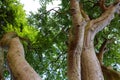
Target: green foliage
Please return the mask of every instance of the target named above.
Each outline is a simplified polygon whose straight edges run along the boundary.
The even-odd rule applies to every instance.
[[[120,48],[119,50],[120,46],[120,35],[119,31],[120,29],[119,24],[120,26],[120,20],[119,15],[115,15],[115,19],[113,20],[112,21],[106,28],[105,26],[105,29],[100,32],[96,35],[94,43],[95,45],[95,49],[96,53],[98,53],[101,45],[105,40],[106,39],[112,39],[112,40],[109,44],[108,42],[106,49],[107,47],[106,51],[107,50],[105,54],[104,55],[104,65],[109,66],[114,66],[111,64],[120,64]],[[87,0],[83,0],[81,1],[83,4],[83,8],[90,17],[90,19],[94,19],[99,17],[102,13],[102,12],[97,3],[99,2],[96,0],[89,0],[91,1]],[[106,0],[105,3],[106,6],[110,5],[110,4],[115,2],[115,0]]]
[[[13,31],[16,32],[19,36],[26,39],[28,41],[22,41],[24,45],[25,48],[27,49],[29,48],[26,48],[30,43],[34,43],[36,41],[36,37],[38,34],[38,29],[34,28],[36,27],[30,26],[29,26],[27,21],[25,11],[23,9],[23,5],[17,0],[0,0],[0,25],[1,23],[0,28],[0,38],[5,32],[9,32]],[[10,78],[8,71],[5,71],[4,74],[6,78]],[[5,57],[6,58],[6,54]],[[6,59],[4,60],[6,61]],[[5,65],[6,67],[6,64]]]
[[[27,56],[26,58],[29,62],[33,62],[31,64],[37,72],[41,74],[43,79],[48,80],[54,80],[52,79],[61,80],[66,80],[66,55],[67,49],[66,45],[67,37],[67,30],[69,25],[71,25],[68,23],[72,23],[68,20],[68,17],[70,17],[68,13],[68,10],[65,10],[61,8],[60,7],[57,14],[57,12],[47,11],[45,7],[44,8],[45,4],[44,6],[40,8],[36,14],[31,13],[31,14],[28,19],[28,21],[31,26],[35,26],[39,31],[38,36],[35,38],[37,39],[35,43],[33,45],[32,43],[32,48],[34,48],[33,53],[29,54],[31,53],[27,52],[29,56],[29,59]]]
[[[108,66],[112,66],[115,67],[111,64],[120,64],[120,48],[119,50],[120,46],[120,38],[119,34],[120,36],[119,29],[120,31],[119,24],[120,26],[119,20],[119,16],[117,15],[115,15],[115,19],[112,20],[111,24],[107,26],[104,30],[98,33],[95,40],[95,42],[97,42],[96,48],[96,52],[97,50],[99,53],[99,49],[101,45],[105,39],[111,39],[110,43],[107,44],[106,50],[107,50],[104,55],[104,65]],[[96,40],[97,38],[99,41]]]
[[[119,29],[120,31],[119,25],[120,25],[119,21],[119,17],[117,14],[116,17],[111,23],[109,26],[109,31],[108,29],[109,33],[108,31],[108,36],[106,37],[114,39],[113,40],[113,42],[107,45],[107,47],[109,50],[105,55],[105,59],[106,59],[108,60],[104,60],[106,65],[111,65],[112,63],[116,63],[120,64],[120,48],[119,50],[120,46],[120,38],[119,34],[120,36]]]
[[[38,30],[31,26],[29,26],[27,21],[25,11],[23,9],[23,5],[17,0],[0,0],[1,5],[0,6],[0,23],[1,21],[0,30],[1,30],[0,33],[3,34],[4,32],[8,32],[13,31],[17,32],[19,36],[28,38],[32,41],[33,41],[35,40],[35,36],[37,36]]]
[[[44,80],[67,80],[66,74],[67,68],[67,42],[68,33],[69,29],[71,26],[71,18],[69,12],[69,0],[61,0],[61,4],[58,5],[60,6],[57,11],[54,9],[47,11],[47,5],[53,1],[55,0],[40,0],[40,3],[41,7],[36,14],[31,12],[31,13],[26,20],[25,13],[23,9],[23,5],[20,4],[19,1],[15,0],[0,0],[0,24],[1,22],[0,29],[0,36],[5,32],[13,31],[17,32],[19,36],[23,37],[29,40],[28,42],[24,41],[23,42],[25,50],[26,59],[35,70],[41,75]],[[120,64],[120,38],[120,32],[119,34],[120,29],[119,27],[120,23],[120,19],[118,15],[114,16],[116,17],[111,23],[111,24],[102,31],[96,35],[95,42],[95,48],[96,52],[99,52],[99,49],[101,45],[105,39],[113,39],[113,42],[109,43],[107,46],[107,52],[105,53],[104,60],[104,64],[108,66],[111,65],[115,68],[117,68],[113,66],[116,64]],[[98,18],[101,14],[102,12],[99,6],[93,5],[96,4],[98,0],[80,0],[83,4],[83,8],[85,11],[90,17],[92,19]],[[106,0],[106,5],[108,5],[113,2],[115,1],[113,0]]]
[[[25,17],[25,11],[23,9],[23,5],[21,5],[19,1],[15,0],[0,0],[0,5],[1,3],[0,8],[0,24],[1,22],[0,29],[1,27],[0,31],[1,29],[0,33],[2,33],[6,30],[3,29],[9,27],[13,29],[14,30],[12,31],[16,31],[14,29],[17,28],[23,28],[25,24],[26,26],[27,22],[27,19]]]

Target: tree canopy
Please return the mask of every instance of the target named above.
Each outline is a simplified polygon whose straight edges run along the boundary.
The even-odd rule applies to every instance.
[[[55,0],[39,0],[41,6],[36,13],[30,12],[30,15],[26,16],[25,12],[23,9],[23,5],[17,0],[0,0],[0,24],[1,22],[0,29],[0,38],[6,32],[14,31],[18,33],[18,35],[22,38],[21,40],[24,46],[25,52],[25,56],[27,60],[30,64],[35,70],[35,71],[39,73],[44,80],[67,80],[67,76],[66,78],[67,72],[67,52],[68,40],[70,28],[72,26],[71,15],[69,10],[70,8],[69,4],[70,4],[69,0],[61,0],[61,2],[57,8],[58,9],[54,8],[50,10],[47,10],[47,6]],[[112,66],[114,70],[119,71],[120,71],[120,32],[119,34],[120,28],[120,18],[118,14],[116,14],[115,17],[109,25],[96,35],[94,43],[96,54],[100,52],[100,48],[103,43],[103,42],[107,41],[105,49],[103,64],[107,66]],[[90,16],[90,19],[95,19],[99,17],[102,13],[103,10],[98,6],[98,1],[100,0],[81,0],[81,6],[84,11]],[[105,3],[106,6],[110,5],[110,4],[115,2],[115,0],[106,0]],[[5,76],[9,77],[8,76],[8,75],[5,71]]]

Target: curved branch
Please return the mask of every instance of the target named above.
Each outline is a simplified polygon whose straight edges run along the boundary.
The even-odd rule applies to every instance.
[[[106,10],[100,17],[91,21],[91,23],[94,25],[92,26],[91,27],[92,32],[93,30],[94,35],[98,32],[102,30],[102,29],[108,25],[110,25],[108,24],[112,21],[110,20],[113,20],[115,12],[116,13],[120,13],[120,2],[119,2],[115,5],[113,5]]]
[[[99,0],[99,2],[98,2],[100,7],[104,12],[107,8],[105,5],[105,0]]]
[[[99,52],[98,54],[97,52],[97,57],[100,63],[101,64],[102,64],[103,58],[105,51],[105,50],[108,40],[105,40],[101,46]]]
[[[112,37],[111,39],[105,39],[105,40],[102,44],[100,48],[99,53],[97,53],[97,57],[100,63],[101,64],[102,64],[104,55],[105,51],[106,53],[106,48],[107,44],[112,42],[113,41]]]

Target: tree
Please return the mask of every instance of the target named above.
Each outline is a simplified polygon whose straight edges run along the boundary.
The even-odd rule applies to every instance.
[[[79,5],[78,0],[70,0],[70,4],[69,3],[69,1],[65,0],[61,0],[61,8],[58,8],[58,10],[52,9],[48,11],[46,10],[47,4],[52,0],[44,1],[41,3],[42,7],[38,10],[39,12],[35,14],[31,14],[28,19],[30,26],[33,26],[38,29],[38,34],[35,39],[33,39],[30,43],[27,39],[27,44],[26,46],[26,42],[24,46],[26,55],[26,61],[23,54],[24,52],[23,48],[19,40],[19,38],[23,40],[24,38],[20,37],[15,33],[11,33],[5,34],[1,40],[0,44],[2,48],[8,47],[8,51],[7,56],[8,63],[13,75],[13,77],[18,78],[24,80],[28,79],[29,74],[24,74],[24,69],[28,72],[32,70],[34,77],[37,76],[36,79],[40,80],[39,76],[38,75],[31,67],[32,66],[39,74],[43,74],[42,78],[48,80],[52,79],[61,80],[66,80],[66,72],[65,74],[66,66],[66,50],[65,42],[68,47],[67,61],[68,65],[68,79],[71,80],[116,80],[120,79],[120,73],[106,66],[113,64],[114,65],[112,65],[114,69],[119,69],[114,67],[119,63],[116,59],[117,57],[120,58],[118,55],[110,61],[109,63],[107,59],[110,57],[114,57],[119,51],[117,44],[119,43],[119,39],[116,38],[120,36],[114,36],[119,34],[117,32],[119,29],[119,19],[117,14],[114,13],[119,13],[120,8],[119,7],[119,1],[114,3],[114,1],[112,5],[108,4],[112,2],[112,1],[105,2],[104,0],[94,1],[90,1],[82,0]],[[89,8],[85,6],[88,5],[94,10],[87,9]],[[19,48],[16,47],[14,43],[18,44]],[[21,67],[18,63],[18,62],[22,64],[25,63]],[[65,37],[69,37],[69,41],[67,42],[66,43],[67,38]],[[69,4],[70,8],[71,14],[70,13],[69,15]],[[71,21],[73,25],[73,27],[68,27],[71,26]],[[24,68],[24,66],[27,66],[28,69]],[[106,49],[110,49],[105,53]],[[28,61],[31,65],[31,66],[26,62]],[[72,16],[72,22],[70,16],[71,15]],[[110,23],[112,23],[108,26],[106,26]],[[51,11],[55,11],[56,12],[51,12]],[[18,51],[17,53],[16,55],[16,51]],[[115,53],[114,55],[113,53],[114,51]],[[15,61],[15,63],[12,62]],[[110,21],[113,20],[112,22]],[[105,28],[104,30],[102,29]],[[111,46],[106,46],[109,45]],[[110,54],[105,54],[108,53]],[[16,71],[15,69],[16,66]],[[22,75],[21,77],[19,76]]]
[[[0,38],[2,38],[2,35],[6,33],[4,32],[12,32],[10,31],[14,32],[13,31],[15,32],[22,37],[22,36],[26,37],[25,42],[23,42],[24,44],[25,45],[29,43],[34,40],[35,40],[34,37],[35,39],[35,34],[36,36],[38,32],[37,32],[38,30],[28,25],[25,12],[23,9],[23,5],[17,0],[0,0],[0,24],[1,22],[0,29]],[[8,67],[7,64],[6,55],[2,48],[0,46],[0,52],[1,50],[0,55],[0,80],[2,77],[2,80],[5,76],[5,80],[7,77],[8,79],[10,75],[8,75],[12,73],[8,73],[9,71],[10,70],[6,68]],[[7,69],[4,69],[5,68]]]
[[[88,15],[84,13],[84,12],[79,5],[79,2],[76,0],[71,0],[70,2],[71,6],[71,8],[70,6],[71,11],[73,26],[74,26],[71,32],[73,34],[71,35],[70,36],[70,41],[68,53],[68,79],[71,80],[104,80],[104,79],[100,65],[102,66],[104,65],[100,64],[102,60],[103,58],[104,47],[105,46],[101,46],[102,49],[100,50],[98,55],[99,55],[97,60],[94,48],[94,38],[96,34],[109,24],[114,17],[114,14],[117,13],[119,14],[120,6],[119,8],[120,3],[118,2],[109,6],[110,7],[106,7],[104,4],[105,1],[104,0],[100,0],[98,4],[99,4],[100,8],[104,11],[102,15],[98,18],[91,20],[89,19]],[[105,77],[108,77],[107,79],[109,80],[111,79],[115,79],[115,77],[113,78],[109,78],[109,76],[108,75]],[[103,66],[103,73],[105,73],[104,70]],[[99,59],[100,62],[98,62],[98,60]],[[116,80],[119,79],[118,77]],[[82,74],[82,78],[81,76]]]
[[[41,78],[39,76],[27,62],[25,59],[24,50],[22,44],[20,42],[19,38],[18,38],[16,33],[13,32],[5,34],[1,40],[1,42],[0,46],[5,49],[6,46],[6,48],[9,47],[8,49],[7,58],[8,64],[11,71],[13,75],[13,79],[16,80],[41,80]]]

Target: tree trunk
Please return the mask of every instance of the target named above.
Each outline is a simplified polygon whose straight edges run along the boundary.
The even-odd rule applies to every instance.
[[[91,29],[90,27],[91,27],[90,23],[88,23],[88,26],[87,24],[84,37],[84,41],[83,48],[81,58],[81,62],[82,66],[81,64],[82,70],[81,68],[82,72],[81,75],[82,73],[82,80],[104,80],[100,64],[97,58],[95,53],[93,41],[94,39],[94,33]]]
[[[93,43],[95,35],[105,27],[109,24],[114,17],[114,13],[119,12],[120,10],[120,3],[112,5],[108,8],[106,9],[106,6],[104,10],[106,10],[99,18],[93,20],[89,20],[88,16],[85,14],[83,10],[79,7],[79,3],[78,0],[70,0],[71,10],[72,19],[73,27],[71,30],[69,37],[69,41],[68,56],[68,79],[71,80],[104,80],[103,75],[100,64],[95,54],[94,47]],[[22,45],[19,40],[18,36],[15,33],[11,32],[13,33],[8,33],[5,35],[3,37],[0,43],[0,46],[5,49],[5,48],[8,49],[7,58],[8,64],[13,75],[15,80],[41,80],[41,79],[37,73],[34,70],[27,62],[25,59],[23,46]],[[103,70],[104,71],[108,70],[108,69],[102,66]],[[111,71],[112,72],[114,73],[115,72]],[[103,0],[99,0],[101,1]]]
[[[81,62],[82,60],[82,80],[103,80],[103,77],[100,65],[96,56],[95,52],[94,51],[94,47],[91,46],[89,49],[84,49],[82,53],[82,57],[81,55],[82,59]]]
[[[71,31],[69,35],[70,37],[69,36],[69,41],[68,56],[68,70],[67,75],[68,73],[68,79],[71,80],[81,80],[81,57],[80,59],[82,50],[83,42],[82,44],[84,37],[84,31],[86,23],[83,19],[82,21],[82,16],[80,11],[79,4],[77,1],[73,0],[71,0],[71,5],[70,3],[71,8],[70,11],[71,9],[72,21],[74,27],[73,28],[75,29],[71,29]]]
[[[2,47],[0,45],[0,80],[4,80],[3,72],[4,70],[4,53]]]
[[[15,33],[11,32],[12,33],[6,33],[8,34],[4,35],[1,41],[1,45],[4,49],[4,47],[8,47],[7,59],[8,63],[9,66],[13,76],[14,76],[14,80],[41,80],[41,78],[39,76],[34,70],[28,63],[25,59],[23,46],[22,45],[18,37],[15,36]]]
[[[103,74],[101,68],[100,62],[99,62],[97,57],[96,56],[94,48],[94,44],[93,43],[95,35],[105,27],[109,24],[114,17],[114,13],[119,12],[120,10],[119,1],[117,4],[111,5],[109,6],[111,7],[106,7],[103,3],[104,0],[99,0],[103,2],[100,3],[101,8],[105,8],[102,10],[105,11],[99,18],[92,20],[90,20],[88,16],[79,6],[79,0],[70,0],[70,7],[72,18],[73,28],[72,26],[71,30],[72,28],[71,33],[69,36],[70,39],[69,40],[68,58],[68,79],[71,80],[104,80]]]

